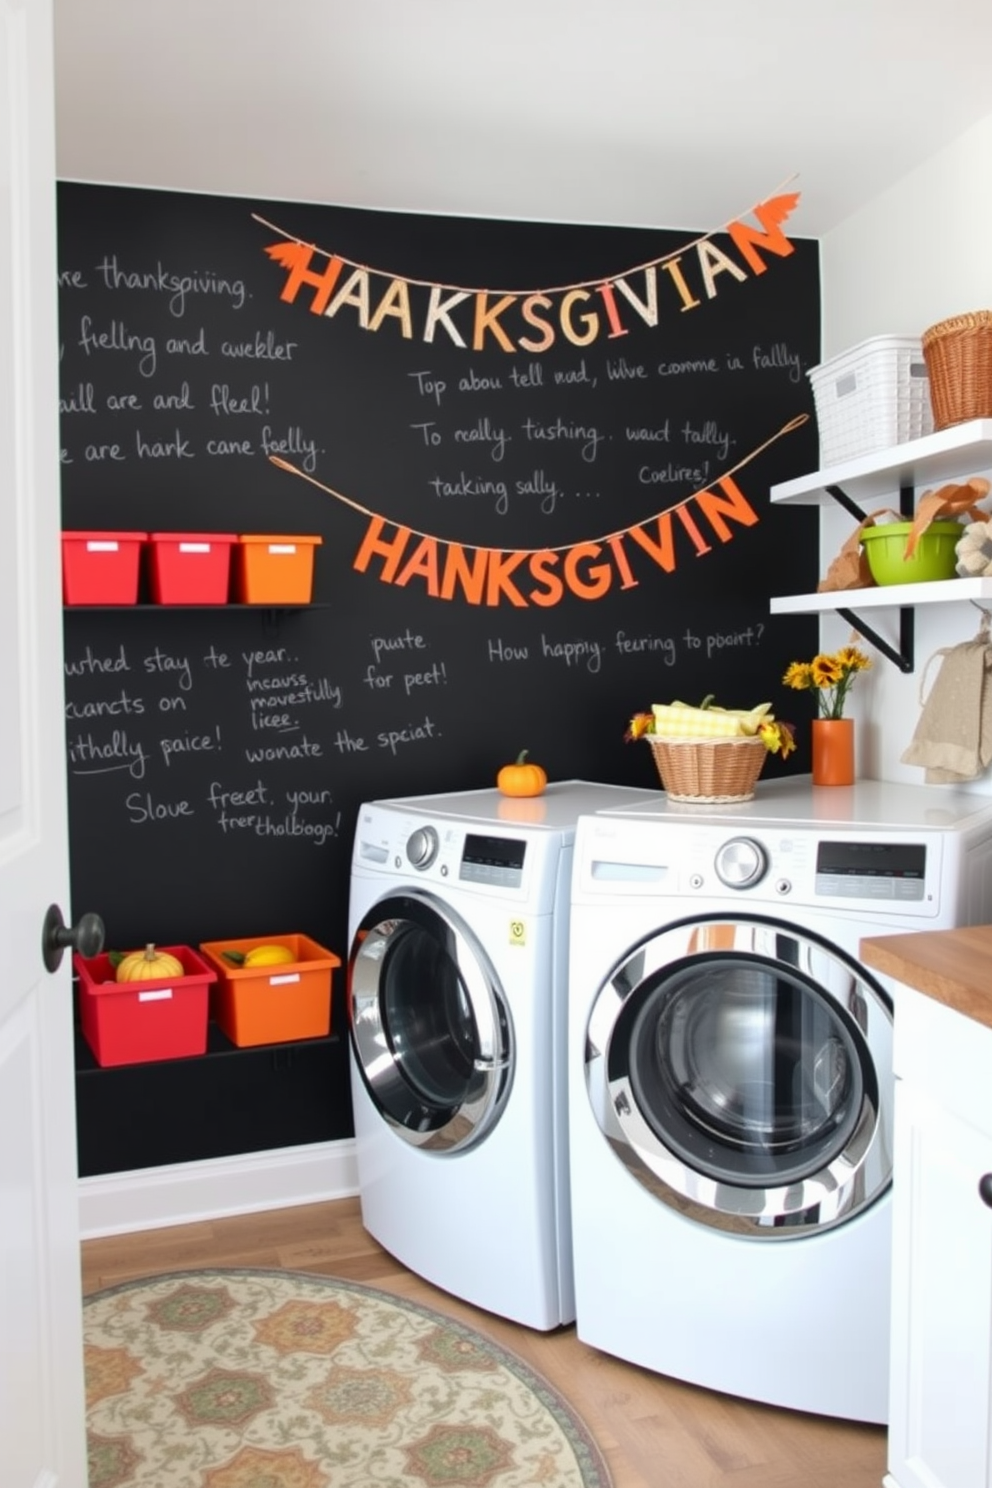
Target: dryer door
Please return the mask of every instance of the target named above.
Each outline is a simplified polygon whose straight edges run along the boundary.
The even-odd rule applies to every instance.
[[[512,1026],[506,1000],[487,955],[466,925],[450,907],[429,894],[412,890],[381,899],[364,917],[353,936],[348,972],[348,1006],[351,1043],[358,1070],[379,1113],[404,1140],[436,1153],[456,1153],[480,1141],[499,1118],[509,1094],[512,1070]]]
[[[844,1222],[881,1196],[891,1181],[893,1083],[891,1006],[885,993],[850,956],[811,931],[761,917],[712,915],[679,922],[651,934],[629,952],[597,994],[587,1029],[585,1079],[600,1128],[635,1178],[663,1200],[699,1222],[760,1238],[794,1238]]]

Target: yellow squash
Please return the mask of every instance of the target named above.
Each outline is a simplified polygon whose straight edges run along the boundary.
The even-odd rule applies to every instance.
[[[182,963],[174,956],[169,953],[159,951],[153,943],[148,943],[143,950],[126,953],[116,966],[115,978],[119,982],[131,982],[166,979],[185,975]]]
[[[284,945],[272,943],[254,947],[246,953],[244,960],[245,967],[252,967],[291,963],[296,959],[292,951]]]

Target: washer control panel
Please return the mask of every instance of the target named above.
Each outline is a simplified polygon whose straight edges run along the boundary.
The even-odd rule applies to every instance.
[[[829,905],[838,908],[863,910],[869,904],[913,917],[939,914],[944,883],[949,892],[957,892],[956,878],[949,877],[943,833],[926,826],[900,831],[848,824],[726,821],[610,816],[605,814],[581,833],[573,882],[577,888],[633,897],[652,895],[699,900],[726,894],[756,904]]]

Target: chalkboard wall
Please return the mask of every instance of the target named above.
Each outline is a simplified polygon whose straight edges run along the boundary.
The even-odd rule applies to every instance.
[[[818,246],[777,226],[775,210],[698,244],[697,233],[462,219],[61,182],[58,195],[63,528],[70,530],[318,535],[312,605],[300,609],[138,607],[65,610],[65,666],[73,913],[98,910],[114,947],[303,931],[345,956],[350,837],[363,799],[491,785],[498,767],[526,747],[554,779],[587,778],[657,788],[648,748],[622,741],[629,714],[654,702],[713,694],[728,707],[768,700],[787,718],[809,713],[779,682],[787,663],[816,650],[816,620],[768,615],[770,594],[814,590],[819,572],[815,513],[769,507],[768,486],[815,467],[818,448],[806,370],[820,359]],[[328,1080],[346,1080],[343,1041],[330,1040]],[[210,1153],[206,1143],[155,1154],[155,1162]],[[771,759],[765,773],[809,769],[805,746],[785,767]],[[344,1032],[341,979],[335,992],[335,1033]]]

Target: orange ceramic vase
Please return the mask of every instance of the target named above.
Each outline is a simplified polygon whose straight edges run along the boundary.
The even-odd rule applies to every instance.
[[[827,786],[846,786],[854,783],[855,775],[854,744],[854,719],[830,719],[818,718],[812,722],[812,780],[814,785]]]

